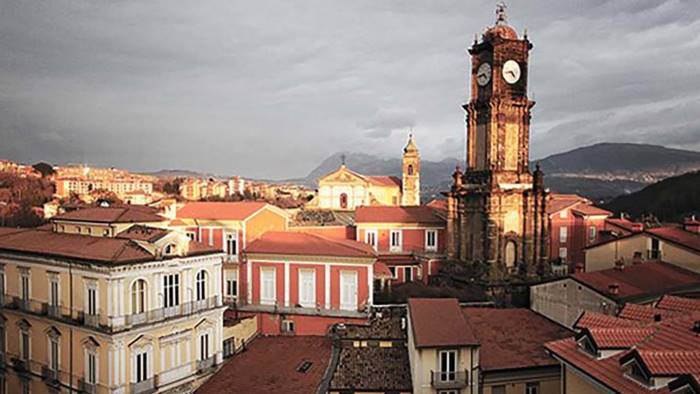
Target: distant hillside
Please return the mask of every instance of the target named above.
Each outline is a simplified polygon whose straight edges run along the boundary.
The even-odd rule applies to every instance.
[[[617,196],[635,192],[647,185],[665,178],[700,169],[700,152],[671,149],[660,146],[640,144],[614,143],[602,143],[554,155],[538,160],[545,174],[545,184],[553,191],[564,193],[576,193],[595,200],[609,200]],[[385,159],[361,153],[336,153],[325,160],[305,177],[296,181],[315,187],[318,178],[337,169],[342,160],[342,155],[346,154],[346,162],[349,168],[362,174],[371,175],[401,175],[401,162],[400,157]],[[447,190],[451,182],[451,175],[459,160],[450,158],[438,162],[423,160],[421,168],[421,184],[425,198],[438,197],[440,191]]]
[[[160,178],[175,178],[179,177],[188,178],[199,178],[218,177],[212,174],[206,174],[188,170],[180,170],[176,169],[172,170],[167,169],[165,170],[161,170],[154,172],[146,172],[141,174],[145,175],[154,176]]]
[[[638,218],[643,215],[652,214],[662,221],[673,221],[677,222],[692,214],[700,215],[700,171],[669,178],[648,186],[641,190],[631,194],[618,197],[606,204],[605,208],[615,212],[624,212]]]

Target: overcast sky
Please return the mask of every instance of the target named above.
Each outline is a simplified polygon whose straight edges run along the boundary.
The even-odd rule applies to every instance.
[[[460,106],[467,101],[468,48],[475,35],[494,23],[494,0],[300,0],[289,1],[57,0],[0,0],[0,157],[23,161],[81,162],[140,170],[183,169],[272,178],[303,176],[331,153],[350,150],[397,158],[411,128],[426,159],[464,157],[464,113]],[[699,0],[509,0],[508,20],[521,34],[526,27],[532,42],[530,96],[537,101],[532,123],[532,159],[600,141],[644,142],[700,150],[700,4]]]

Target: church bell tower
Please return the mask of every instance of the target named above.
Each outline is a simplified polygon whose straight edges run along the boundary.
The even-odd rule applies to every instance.
[[[405,147],[402,162],[402,185],[401,206],[415,206],[420,205],[420,155],[412,134],[411,133],[407,144]]]
[[[529,129],[532,107],[536,104],[527,97],[529,51],[533,48],[526,35],[521,38],[506,22],[505,3],[497,6],[497,20],[469,50],[472,62],[470,87],[472,99],[463,106],[467,114],[467,143],[466,167],[463,173],[459,168],[454,172],[452,189],[448,194],[448,232],[452,235],[448,242],[448,252],[452,258],[469,262],[480,262],[488,264],[491,278],[501,278],[515,273],[532,274],[546,261],[545,234],[545,194],[541,171],[529,172]]]

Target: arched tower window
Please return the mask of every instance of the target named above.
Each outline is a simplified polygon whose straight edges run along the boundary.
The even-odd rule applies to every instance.
[[[512,268],[515,266],[516,256],[516,246],[515,242],[511,240],[506,243],[505,254],[505,264],[508,269]]]
[[[207,275],[206,271],[202,270],[197,273],[196,278],[196,301],[203,301],[206,297],[206,282],[207,280],[206,275]]]
[[[132,284],[131,294],[132,298],[132,314],[140,314],[146,312],[146,303],[147,285],[145,280],[139,279]]]
[[[346,193],[342,193],[340,196],[340,206],[342,209],[346,209],[348,206],[348,196]]]
[[[414,174],[414,168],[412,164],[409,164],[407,168],[407,173],[410,177],[411,176]]]

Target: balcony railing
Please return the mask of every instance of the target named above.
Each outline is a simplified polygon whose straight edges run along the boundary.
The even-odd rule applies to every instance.
[[[44,365],[43,365],[41,369],[42,376],[44,380],[48,384],[52,385],[56,385],[59,384],[58,375],[58,371],[55,370],[48,366]]]
[[[187,316],[220,306],[220,297],[214,296],[202,300],[186,302],[172,307],[154,309],[143,313],[113,317],[108,316],[98,309],[95,314],[88,314],[76,308],[72,309],[58,305],[53,305],[46,302],[18,297],[13,297],[6,295],[0,295],[0,308],[19,310],[37,315],[46,316],[59,320],[76,324],[80,324],[108,332],[120,331],[138,325],[155,323],[169,319]]]
[[[213,356],[206,359],[197,361],[197,371],[201,373],[206,371],[215,366],[215,357]]]
[[[142,381],[130,384],[130,392],[133,394],[147,394],[155,392],[155,382],[154,378],[150,378]]]
[[[438,390],[462,389],[468,386],[468,375],[467,371],[431,371],[431,386]]]
[[[84,379],[79,379],[78,383],[78,387],[81,393],[90,394],[96,394],[97,392],[97,385],[94,383],[89,382]]]

